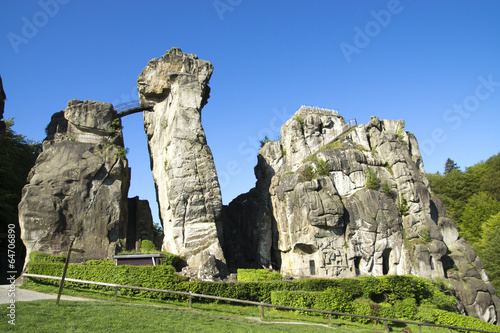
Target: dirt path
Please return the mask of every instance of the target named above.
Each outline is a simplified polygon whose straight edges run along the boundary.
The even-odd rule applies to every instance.
[[[10,298],[9,294],[10,290],[9,289],[10,285],[0,285],[0,304],[4,304],[9,303],[14,298],[16,302],[21,301],[31,301],[45,299],[56,299],[58,295],[54,294],[50,294],[42,293],[25,289],[20,289],[17,285],[14,292],[15,296]],[[88,299],[84,298],[61,295],[61,300],[86,301],[92,301],[92,299]]]

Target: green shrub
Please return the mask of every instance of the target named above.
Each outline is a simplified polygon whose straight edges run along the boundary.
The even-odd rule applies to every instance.
[[[492,324],[487,323],[479,319],[458,314],[438,309],[428,308],[430,307],[425,307],[420,309],[416,316],[417,320],[433,323],[444,325],[456,326],[461,327],[467,328],[487,331],[492,332],[500,332],[500,327]]]
[[[240,282],[254,282],[265,281],[282,280],[282,276],[279,272],[275,272],[269,271],[265,269],[237,269],[237,280]]]
[[[401,195],[401,196],[398,200],[397,206],[402,216],[406,216],[409,215],[409,210],[407,201],[404,196],[405,195]]]
[[[304,120],[302,116],[300,115],[296,115],[292,118],[295,120],[300,123],[301,126],[305,125],[304,124]]]
[[[175,271],[180,271],[185,265],[185,263],[183,259],[179,256],[174,254],[165,252],[160,252],[167,255],[167,257],[166,258],[162,258],[162,265],[168,265],[172,266],[177,270]]]
[[[83,263],[86,265],[92,266],[101,265],[106,266],[106,265],[110,266],[108,265],[115,266],[114,261],[106,259],[102,259],[104,260],[88,260]]]
[[[325,160],[321,159],[317,159],[315,162],[316,170],[316,174],[320,176],[325,176],[329,175],[329,165]]]
[[[391,187],[387,182],[383,182],[381,187],[381,191],[386,194],[390,196],[392,196],[394,193]]]
[[[93,281],[158,289],[164,289],[171,290],[175,288],[174,284],[179,281],[178,277],[173,266],[139,266],[119,265],[121,266],[110,265],[108,261],[93,261],[89,264],[83,265],[69,264],[66,277],[74,279]],[[28,273],[33,274],[56,276],[61,276],[65,264],[59,263],[36,263],[28,265]],[[118,294],[129,296],[138,296],[154,298],[166,298],[169,296],[162,293],[143,291],[128,289],[120,289]],[[83,290],[83,289],[100,290],[111,290],[111,287],[106,287],[67,282],[65,287]],[[58,285],[59,281],[42,279],[35,279],[36,282],[48,284]]]
[[[397,135],[400,140],[401,140],[405,137],[403,136],[405,132],[402,128],[399,128],[397,132]]]
[[[261,149],[263,147],[264,147],[265,144],[273,141],[267,136],[265,136],[264,139],[259,141]]]
[[[154,244],[151,240],[142,240],[141,242],[141,246],[140,248],[141,252],[146,253],[152,253],[157,252],[156,246]]]
[[[29,262],[32,263],[65,263],[66,257],[63,255],[53,255],[47,254],[41,251],[34,251],[29,254]]]
[[[457,301],[449,293],[448,288],[442,280],[432,280],[410,276],[361,277],[356,279],[326,279],[317,278],[303,279],[291,282],[280,281],[281,277],[278,273],[265,270],[238,270],[238,281],[258,281],[254,282],[220,283],[214,282],[180,281],[171,265],[151,266],[130,266],[126,265],[116,266],[109,260],[89,260],[83,265],[69,264],[67,278],[104,282],[158,289],[192,292],[201,294],[291,306],[390,318],[403,318],[412,320],[500,332],[499,328],[476,319],[444,310],[454,310]],[[28,266],[28,273],[61,277],[64,265],[60,256],[52,256],[42,253],[33,252],[30,256],[31,262]],[[186,300],[186,296],[126,289],[119,289],[118,295],[164,299]],[[96,290],[112,294],[113,288],[67,282],[66,287],[71,289]],[[33,279],[36,283],[51,284],[57,286],[59,282],[55,280]],[[166,261],[180,260],[179,256],[169,255]],[[197,302],[214,302],[206,299],[197,299]],[[367,319],[358,318],[353,320],[367,322]]]
[[[401,300],[397,300],[393,305],[394,312],[395,318],[413,320],[416,312],[417,310],[417,304],[415,299],[413,298],[408,298]]]
[[[122,130],[121,120],[120,118],[116,118],[112,120],[110,124],[109,131],[110,135],[113,136],[117,134]]]
[[[121,158],[125,158],[129,151],[129,149],[127,148],[122,147],[118,147],[118,149],[115,153],[115,158],[119,159]]]
[[[304,169],[304,175],[306,179],[306,180],[310,181],[315,177],[315,173],[312,166],[310,165],[306,165]]]
[[[375,306],[375,304],[363,298],[362,298],[354,300],[351,304],[353,314],[356,314],[368,316],[378,316],[378,311],[379,305]],[[356,318],[356,321],[363,323],[368,323],[372,321],[371,319],[363,318]]]
[[[348,294],[347,296],[341,288],[330,288],[323,292],[317,292],[315,295],[314,309],[322,310],[339,312],[348,313],[352,313],[351,298]]]
[[[293,291],[271,291],[271,303],[273,304],[293,307],[304,308],[314,308],[316,297],[317,292]],[[297,311],[300,313],[308,314],[312,314],[311,312]]]
[[[373,170],[370,168],[369,167],[365,174],[366,180],[366,187],[370,189],[379,189],[380,187],[380,181]]]

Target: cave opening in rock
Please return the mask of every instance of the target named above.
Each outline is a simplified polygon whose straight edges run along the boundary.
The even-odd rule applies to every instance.
[[[315,261],[314,260],[310,260],[309,262],[310,270],[310,274],[312,275],[316,275]]]
[[[442,264],[444,272],[444,277],[447,278],[448,278],[448,270],[455,268],[456,268],[456,266],[453,260],[450,256],[446,255],[443,255],[440,260]]]
[[[361,256],[357,256],[355,257],[354,257],[353,261],[354,263],[354,267],[356,276],[358,276],[360,275],[360,271],[359,267],[360,267]]]
[[[392,249],[390,248],[388,248],[384,250],[382,254],[382,267],[383,275],[387,275],[390,269],[390,254]]]

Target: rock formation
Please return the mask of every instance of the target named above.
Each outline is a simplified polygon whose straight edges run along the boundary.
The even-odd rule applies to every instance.
[[[259,151],[258,164],[255,169],[258,184],[247,194],[239,197],[226,208],[225,235],[232,234],[236,239],[224,243],[224,251],[231,254],[230,269],[234,270],[233,262],[246,266],[278,266],[282,273],[295,276],[340,277],[355,277],[364,275],[407,274],[431,278],[448,278],[453,285],[461,312],[492,323],[497,322],[500,301],[473,249],[461,238],[453,221],[446,214],[442,204],[431,192],[415,136],[404,130],[404,120],[383,120],[373,117],[367,125],[347,125],[342,117],[333,111],[302,108],[281,128],[281,142],[269,142]],[[253,263],[246,258],[255,258]],[[242,258],[247,261],[238,262]]]
[[[198,59],[196,55],[183,53],[179,48],[173,48],[159,59],[152,59],[139,75],[138,86],[141,106],[154,106],[154,112],[144,112],[144,122],[147,135],[151,159],[151,167],[156,188],[161,217],[165,236],[162,249],[184,257],[190,267],[198,271],[198,278],[207,279],[225,266],[225,261],[218,237],[218,228],[220,233],[222,205],[220,189],[211,151],[207,144],[205,133],[201,124],[201,109],[207,102],[210,90],[208,85],[213,69],[212,63]],[[214,267],[215,262],[220,267]]]
[[[121,133],[121,123],[111,104],[89,101],[70,100],[65,110],[54,114],[47,128],[47,137],[43,143],[43,149],[29,175],[28,184],[24,187],[22,199],[19,205],[19,219],[21,230],[21,236],[26,246],[28,256],[31,251],[42,251],[54,254],[66,253],[70,243],[70,239],[78,230],[81,224],[81,234],[75,239],[74,248],[84,250],[83,254],[76,251],[72,256],[73,261],[80,261],[88,259],[101,259],[114,255],[118,249],[125,245],[127,218],[127,195],[130,176]]]
[[[188,276],[203,280],[213,280],[226,274],[226,269],[271,267],[286,275],[298,277],[354,277],[366,275],[407,274],[430,278],[447,278],[452,285],[462,313],[493,323],[499,322],[500,301],[473,249],[461,238],[454,222],[447,216],[442,203],[431,192],[416,139],[413,134],[404,130],[404,120],[381,120],[373,116],[367,125],[350,125],[334,110],[303,107],[281,127],[281,140],[265,144],[259,152],[255,171],[257,182],[255,188],[223,207],[215,166],[201,123],[201,110],[209,98],[208,82],[214,67],[209,63],[174,47],[159,59],[152,59],[139,76],[137,84],[142,108],[151,108],[144,116],[152,169],[164,232],[162,249],[183,257],[189,266],[183,272]],[[119,116],[110,104],[88,101],[71,100],[65,110],[55,114],[47,128],[48,135],[43,144],[43,150],[30,174],[19,208],[21,235],[28,252],[39,250],[55,254],[67,251],[71,236],[83,228],[73,247],[85,250],[83,254],[75,253],[74,260],[109,258],[121,248],[134,249],[139,239],[154,239],[155,235],[148,204],[136,198],[126,200],[130,176],[124,148]]]
[[[148,200],[140,200],[138,196],[128,199],[128,214],[127,237],[127,241],[126,246],[127,250],[140,250],[142,240],[152,240],[157,249],[161,248],[163,240],[163,238],[155,232],[155,230],[152,215]]]

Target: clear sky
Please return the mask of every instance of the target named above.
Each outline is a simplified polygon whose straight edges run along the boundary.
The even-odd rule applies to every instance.
[[[7,96],[5,117],[15,117],[15,131],[40,142],[52,114],[64,109],[70,99],[93,100],[117,104],[137,98],[136,78],[150,59],[161,56],[173,46],[213,63],[215,68],[211,81],[211,96],[202,113],[202,120],[219,176],[225,205],[255,185],[253,169],[256,163],[259,140],[266,135],[273,139],[278,138],[280,126],[303,104],[336,109],[347,119],[357,118],[358,124],[366,124],[372,115],[384,119],[405,119],[407,130],[417,135],[427,172],[443,171],[446,158],[452,158],[463,169],[500,152],[500,18],[500,1],[428,0],[339,1],[257,0],[150,0],[146,1],[48,0],[2,0],[0,7],[0,71]],[[132,170],[132,182],[129,195],[149,199],[157,222],[157,208],[141,114],[124,117],[125,144],[130,150],[128,157]]]

